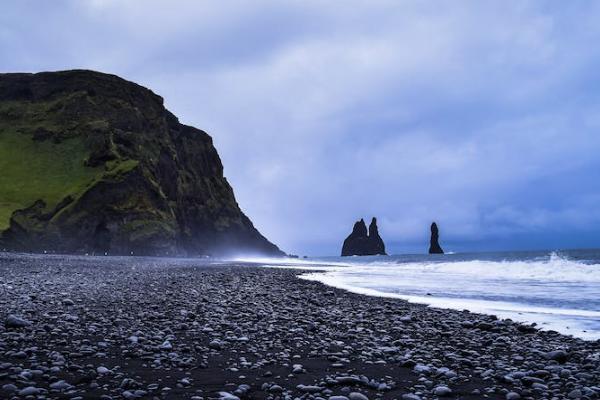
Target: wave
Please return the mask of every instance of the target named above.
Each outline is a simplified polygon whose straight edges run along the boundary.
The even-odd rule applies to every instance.
[[[440,308],[464,309],[527,322],[536,322],[546,328],[588,339],[600,338],[600,258],[596,252],[590,259],[571,259],[562,253],[514,254],[446,255],[441,257],[419,256],[407,256],[339,258],[316,260],[272,260],[261,265],[273,268],[291,268],[306,271],[300,278],[318,281],[327,285],[370,296],[399,298]],[[586,255],[580,252],[573,257],[581,258]]]
[[[268,266],[301,269],[318,269],[328,271],[334,271],[340,268],[351,267],[356,272],[392,274],[396,273],[411,274],[409,273],[456,275],[474,276],[478,279],[519,280],[537,280],[559,282],[595,282],[600,283],[600,264],[594,264],[572,260],[554,251],[549,255],[532,260],[506,260],[492,261],[488,260],[444,261],[437,260],[431,261],[405,262],[392,256],[388,259],[381,257],[371,260],[364,260],[350,257],[347,261],[327,260],[247,258],[236,260],[264,264]]]
[[[253,256],[247,257],[242,256],[231,259],[230,261],[247,263],[262,264],[266,266],[273,267],[281,266],[282,267],[300,267],[298,268],[310,267],[314,270],[314,267],[328,267],[332,266],[347,267],[355,266],[356,264],[350,262],[346,262],[330,260],[309,259],[278,257],[280,258],[272,257],[257,257]]]
[[[404,269],[418,269],[425,273],[476,275],[477,278],[523,280],[536,280],[560,282],[600,282],[600,264],[587,264],[567,259],[558,255],[552,255],[548,261],[485,261],[479,260],[436,263],[419,263],[405,264],[399,268]]]
[[[320,282],[326,285],[354,293],[376,297],[403,299],[411,303],[423,304],[435,308],[452,309],[461,311],[466,309],[471,312],[494,315],[500,318],[509,318],[515,321],[530,323],[534,322],[538,324],[538,328],[545,330],[551,329],[568,335],[572,335],[587,340],[600,340],[600,311],[594,310],[577,309],[537,306],[533,305],[506,301],[489,301],[481,299],[456,298],[409,295],[384,291],[369,287],[359,286],[334,273],[308,273],[300,276],[301,279]]]

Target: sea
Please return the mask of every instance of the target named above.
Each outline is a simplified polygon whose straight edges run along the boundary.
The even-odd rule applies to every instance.
[[[587,340],[600,340],[600,249],[588,250],[535,251],[517,252],[461,253],[438,255],[406,255],[351,257],[333,257],[274,260],[253,260],[268,268],[292,268],[304,271],[299,278],[320,282],[326,285],[365,295],[404,299],[410,302],[425,304],[432,307],[471,311],[529,323],[535,323],[539,329],[553,330]]]

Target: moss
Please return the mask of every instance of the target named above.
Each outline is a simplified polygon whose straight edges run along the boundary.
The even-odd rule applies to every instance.
[[[148,239],[154,239],[162,237],[173,237],[175,234],[175,227],[171,224],[167,222],[152,220],[136,220],[123,225],[123,232],[127,234],[130,241],[134,243],[138,242],[138,243]]]
[[[107,162],[105,168],[105,172],[102,177],[104,179],[118,179],[122,177],[134,169],[139,165],[139,161],[127,159],[128,160],[114,160]]]
[[[98,120],[94,120],[87,123],[87,128],[91,130],[104,131],[108,131],[110,127],[110,125],[108,121],[104,119],[96,119]]]
[[[37,200],[43,200],[46,204],[46,212],[52,209],[64,198],[70,194],[76,194],[84,190],[86,186],[102,173],[102,168],[92,168],[84,166],[84,161],[87,155],[82,139],[78,138],[67,139],[58,144],[48,141],[33,141],[29,135],[20,134],[14,131],[0,130],[0,188],[0,231],[8,228],[11,215],[16,210],[31,206]]]

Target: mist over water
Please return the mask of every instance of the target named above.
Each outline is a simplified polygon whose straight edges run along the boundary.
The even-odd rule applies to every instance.
[[[524,322],[537,323],[541,329],[550,329],[585,339],[600,339],[600,250],[568,250],[557,252],[473,253],[467,254],[378,256],[370,257],[336,257],[288,261],[284,264],[269,262],[268,266],[283,266],[308,270],[300,278],[318,281],[331,286],[367,295],[399,298],[436,307],[470,311],[489,314]]]

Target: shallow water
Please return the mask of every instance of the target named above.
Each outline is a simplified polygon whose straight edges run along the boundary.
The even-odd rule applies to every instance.
[[[273,267],[281,266],[305,269],[307,273],[302,278],[321,282],[328,285],[367,295],[399,298],[436,307],[447,308],[490,314],[519,321],[537,323],[542,329],[552,329],[563,333],[590,340],[600,339],[600,250],[566,250],[554,252],[514,252],[434,255],[407,255],[393,256],[316,258],[278,262],[271,260],[263,264]]]

